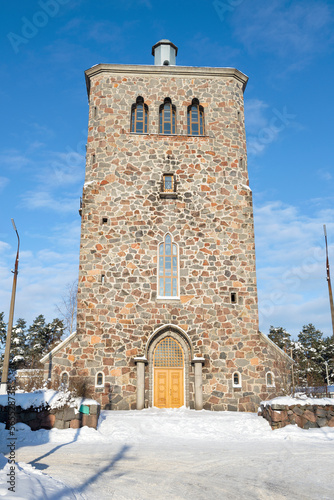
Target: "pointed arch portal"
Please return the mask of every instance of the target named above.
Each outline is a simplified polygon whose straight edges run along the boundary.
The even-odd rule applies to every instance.
[[[183,406],[190,407],[190,377],[194,384],[194,409],[199,410],[203,409],[202,386],[202,365],[205,360],[201,357],[194,357],[193,347],[190,337],[181,327],[171,324],[166,324],[157,328],[147,340],[144,356],[134,358],[137,368],[137,409],[142,409],[146,406],[155,406],[161,408],[177,408]],[[145,365],[148,365],[148,387],[145,383]],[[145,386],[148,391],[145,398]],[[192,371],[192,364],[195,369]]]
[[[153,402],[154,406],[161,408],[177,408],[184,405],[184,357],[183,350],[179,342],[170,336],[161,339],[154,349],[153,358],[154,382],[154,395]]]

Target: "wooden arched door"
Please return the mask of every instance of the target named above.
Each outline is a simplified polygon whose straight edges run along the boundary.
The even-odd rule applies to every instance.
[[[154,406],[161,408],[177,408],[184,405],[184,354],[181,346],[173,337],[164,337],[157,345],[154,351],[153,361],[154,373]]]

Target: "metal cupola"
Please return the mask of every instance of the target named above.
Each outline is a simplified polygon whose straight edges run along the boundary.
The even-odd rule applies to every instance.
[[[154,57],[154,65],[176,65],[176,56],[179,48],[170,41],[166,39],[163,39],[158,42],[152,47],[152,54]]]

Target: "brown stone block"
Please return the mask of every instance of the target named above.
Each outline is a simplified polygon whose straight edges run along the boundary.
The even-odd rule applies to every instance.
[[[307,421],[306,420],[303,416],[297,415],[295,417],[295,421],[298,426],[298,427],[303,428],[304,428],[305,425]]]
[[[126,351],[126,356],[134,356],[138,353],[138,349],[137,348],[133,348]]]
[[[136,387],[132,385],[126,385],[126,391],[131,392],[136,392]]]
[[[81,427],[81,420],[79,419],[75,419],[70,421],[70,428],[77,429]]]
[[[41,419],[41,424],[40,422],[41,428],[51,429],[53,426],[56,419],[56,417],[54,414],[50,414],[45,416]]]
[[[98,419],[97,415],[92,415],[82,414],[82,426],[86,426],[90,427],[95,428],[97,427],[97,423]]]
[[[121,375],[122,373],[122,369],[120,368],[114,368],[114,369],[110,371],[110,375],[112,376],[116,376],[116,377]]]
[[[305,410],[303,414],[304,418],[311,422],[316,422],[317,418],[317,417],[313,412],[309,410]]]

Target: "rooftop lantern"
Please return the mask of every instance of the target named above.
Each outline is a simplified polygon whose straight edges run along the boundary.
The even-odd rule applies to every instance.
[[[163,39],[158,42],[152,47],[152,54],[154,57],[154,64],[159,66],[164,65],[168,66],[169,65],[176,65],[176,58],[178,50],[178,47],[176,46],[170,41],[166,39]]]

